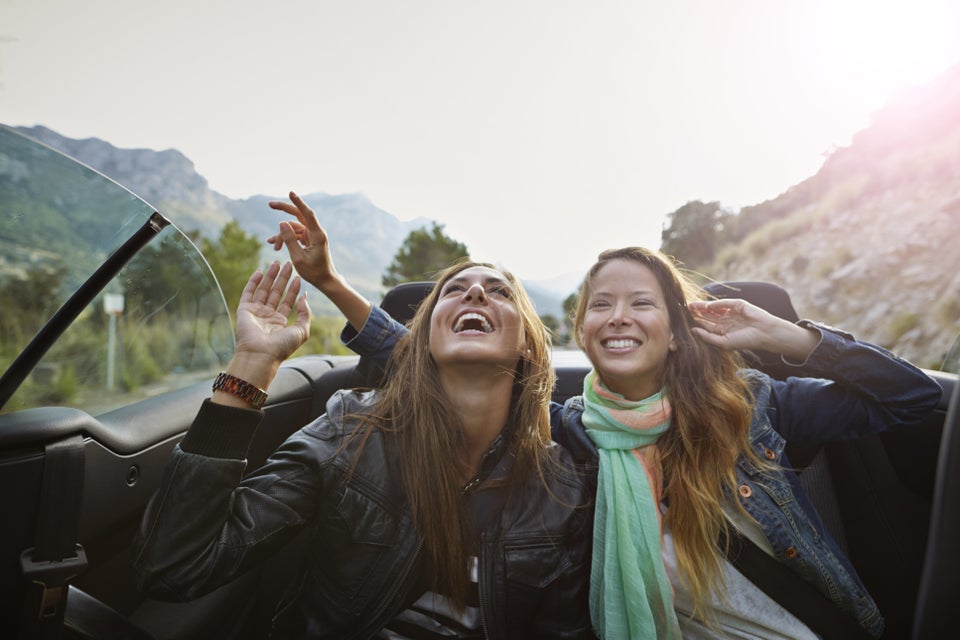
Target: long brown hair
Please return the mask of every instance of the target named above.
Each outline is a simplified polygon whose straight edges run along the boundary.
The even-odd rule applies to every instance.
[[[550,442],[549,405],[555,377],[550,358],[550,342],[548,334],[524,288],[513,275],[489,264],[466,261],[456,264],[440,273],[432,290],[421,304],[410,324],[410,333],[399,342],[392,357],[389,374],[374,416],[377,427],[392,434],[397,444],[404,485],[416,526],[423,539],[433,573],[433,589],[447,597],[461,610],[465,605],[468,585],[467,564],[471,543],[462,493],[464,483],[462,474],[463,444],[459,419],[453,411],[440,382],[439,373],[429,349],[431,316],[444,284],[461,271],[476,266],[494,269],[502,273],[513,289],[512,300],[520,315],[526,343],[515,371],[510,410],[510,423],[504,433],[508,438],[508,445],[516,458],[505,481],[508,486],[517,487],[529,478],[532,470],[543,479],[546,447]]]
[[[737,372],[744,367],[743,359],[736,353],[708,345],[695,337],[691,330],[695,321],[687,306],[687,302],[706,298],[701,288],[664,254],[638,246],[604,251],[588,272],[581,287],[574,321],[576,341],[583,348],[583,324],[594,279],[604,266],[614,260],[633,260],[649,268],[662,288],[669,315],[671,329],[677,348],[668,354],[662,382],[673,410],[672,425],[658,442],[663,468],[664,496],[670,503],[665,517],[674,538],[680,575],[687,582],[694,600],[694,615],[708,622],[713,619],[710,592],[723,584],[721,567],[722,557],[717,541],[729,525],[723,506],[732,503],[744,515],[749,518],[739,501],[731,498],[736,495],[735,461],[742,455],[759,468],[768,468],[770,463],[756,454],[750,445],[749,432],[754,401],[748,383]]]

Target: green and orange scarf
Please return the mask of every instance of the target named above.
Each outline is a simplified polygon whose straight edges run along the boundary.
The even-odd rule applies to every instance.
[[[671,409],[663,390],[641,401],[630,401],[606,388],[592,370],[584,380],[584,406],[583,423],[589,436],[597,446],[599,454],[599,471],[591,574],[590,607],[594,627],[603,639],[679,639],[681,635],[673,604],[673,593],[663,562],[661,548],[661,515],[660,511],[661,473],[656,441],[670,427]]]

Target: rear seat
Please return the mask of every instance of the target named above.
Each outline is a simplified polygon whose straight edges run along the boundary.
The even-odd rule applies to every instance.
[[[900,482],[881,436],[871,436],[854,441],[833,443],[820,447],[803,446],[793,442],[787,446],[787,456],[798,473],[800,482],[829,532],[851,559],[865,584],[879,605],[887,621],[886,638],[908,637],[913,618],[915,598],[919,585],[925,542],[921,535],[926,529],[915,524],[929,519],[929,505]],[[746,282],[710,283],[705,288],[710,295],[719,298],[741,298],[794,323],[799,317],[786,290],[772,283]],[[388,292],[381,306],[397,320],[407,323],[433,282],[406,283]],[[577,366],[558,366],[553,400],[560,403],[582,392],[582,380],[589,369]],[[790,373],[776,353],[756,352],[744,354],[750,365],[782,380]],[[359,367],[366,386],[378,386],[382,373],[373,363],[361,360]]]
[[[884,443],[884,435],[873,435],[846,442],[833,442],[821,447],[802,446],[795,443],[788,444],[786,452],[791,463],[797,470],[800,483],[820,516],[825,527],[852,561],[861,579],[877,603],[886,620],[885,638],[906,638],[910,635],[924,552],[926,527],[916,523],[929,521],[930,506],[901,482]],[[757,282],[710,283],[704,288],[717,298],[742,298],[794,323],[799,317],[786,291],[775,285]],[[762,353],[746,354],[749,364],[776,378],[783,379],[789,374],[776,354]]]
[[[789,446],[786,454],[798,470],[800,480],[828,530],[851,558],[888,620],[888,637],[901,637],[901,630],[909,628],[913,613],[913,599],[903,593],[914,594],[919,581],[918,563],[909,558],[899,563],[880,550],[913,545],[915,541],[904,541],[904,533],[886,525],[890,518],[902,516],[892,514],[890,504],[899,515],[909,511],[916,517],[926,517],[908,497],[903,495],[878,437],[813,449]],[[256,621],[268,626],[272,610],[285,582],[296,568],[298,558],[306,539],[306,531],[263,569],[259,582]],[[314,411],[318,416],[330,395],[340,388],[375,387],[382,383],[383,370],[370,359],[361,358],[357,365],[340,364],[317,378]],[[799,318],[786,292],[776,285],[754,282],[713,283],[706,288],[713,296],[743,298],[785,319],[795,321]],[[380,306],[399,322],[408,323],[416,308],[433,286],[433,282],[413,282],[390,289]],[[557,384],[552,399],[559,403],[582,392],[582,381],[589,369],[581,366],[557,366]],[[787,374],[777,355],[759,352],[746,354],[749,364],[781,379]],[[878,486],[887,486],[889,490],[883,501],[865,500],[863,495]]]

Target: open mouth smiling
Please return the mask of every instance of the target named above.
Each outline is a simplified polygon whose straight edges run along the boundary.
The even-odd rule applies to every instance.
[[[494,329],[492,323],[484,316],[475,312],[466,312],[458,317],[455,322],[453,329],[454,333],[460,333],[465,331],[486,333],[492,333]]]
[[[635,348],[640,346],[640,342],[638,340],[631,338],[609,338],[601,341],[601,346],[608,349],[620,349]]]

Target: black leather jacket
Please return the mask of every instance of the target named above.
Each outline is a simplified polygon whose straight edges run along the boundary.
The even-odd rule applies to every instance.
[[[291,436],[260,469],[244,479],[244,456],[261,414],[206,402],[168,464],[161,487],[148,507],[135,542],[135,564],[141,588],[160,598],[191,599],[218,587],[269,556],[305,526],[313,531],[301,574],[274,618],[275,637],[369,638],[420,595],[425,555],[403,492],[395,450],[375,431],[351,475],[354,446],[345,439],[359,423],[355,416],[375,403],[375,392],[346,391],[333,396],[326,414]],[[534,472],[521,492],[481,485],[467,496],[469,511],[477,529],[481,613],[488,638],[593,638],[588,611],[590,543],[593,511],[581,479],[571,472],[567,452],[554,444],[549,453],[560,464],[546,488]],[[482,465],[489,480],[506,474],[514,458],[500,437]]]

